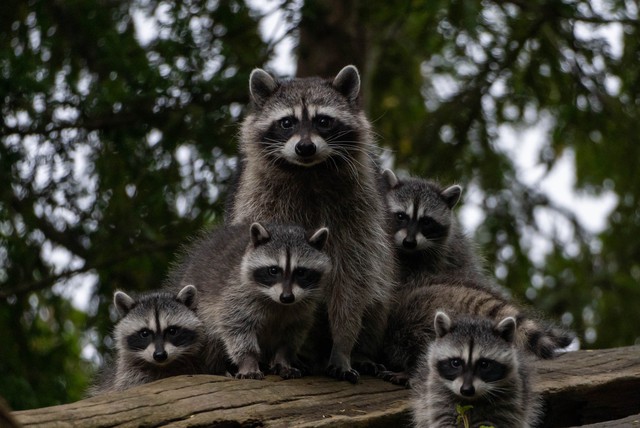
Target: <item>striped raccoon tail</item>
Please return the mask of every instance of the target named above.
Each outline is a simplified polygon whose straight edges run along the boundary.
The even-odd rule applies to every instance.
[[[538,357],[544,359],[551,359],[556,357],[562,350],[570,345],[576,338],[574,333],[555,326],[549,323],[529,319],[525,319],[521,321],[519,330],[524,334],[524,347],[529,351]]]

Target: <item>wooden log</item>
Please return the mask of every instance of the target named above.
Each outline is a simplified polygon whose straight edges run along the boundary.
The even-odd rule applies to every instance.
[[[600,350],[589,350],[570,353],[552,361],[542,361],[538,363],[539,380],[536,387],[543,395],[547,404],[545,422],[544,426],[553,426],[560,427],[577,426],[618,419],[640,412],[640,346]]]
[[[275,376],[268,376],[265,381],[239,380],[216,376],[198,375],[176,377],[133,388],[123,392],[106,394],[66,405],[15,412],[14,416],[23,426],[54,427],[170,426],[176,427],[369,427],[408,426],[410,421],[408,400],[410,391],[366,375],[357,386],[323,377],[311,377],[284,381]],[[536,387],[543,395],[548,404],[544,427],[569,427],[620,419],[624,425],[594,425],[603,427],[628,426],[627,418],[640,412],[640,346],[594,351],[580,351],[567,354],[553,361],[538,362],[539,377]]]
[[[636,414],[622,419],[617,419],[615,420],[596,423],[595,424],[583,425],[582,428],[629,428],[640,427],[640,414]]]

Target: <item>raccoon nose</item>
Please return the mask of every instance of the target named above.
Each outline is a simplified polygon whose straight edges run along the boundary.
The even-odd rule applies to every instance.
[[[408,237],[403,240],[403,247],[407,249],[414,249],[417,247],[417,243],[415,239],[416,238],[410,238]]]
[[[285,304],[289,304],[294,302],[295,301],[295,297],[293,294],[289,293],[282,293],[280,296],[280,301]]]
[[[295,147],[295,150],[296,154],[302,157],[309,157],[315,154],[316,152],[316,147],[314,143],[310,141],[303,141],[305,140],[298,142]]]
[[[154,360],[158,362],[163,362],[167,360],[168,356],[167,352],[163,350],[161,351],[155,351],[153,355]]]
[[[460,393],[464,396],[469,397],[473,396],[475,393],[475,389],[473,385],[463,385],[460,389]]]

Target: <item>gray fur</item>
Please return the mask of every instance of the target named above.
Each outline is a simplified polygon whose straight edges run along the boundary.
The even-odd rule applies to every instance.
[[[414,284],[427,285],[432,283],[443,282],[451,278],[458,280],[471,279],[477,282],[481,279],[486,282],[487,287],[498,289],[488,278],[482,266],[483,263],[474,244],[464,233],[453,210],[460,198],[462,188],[457,185],[445,187],[436,182],[419,178],[408,178],[398,179],[392,171],[386,169],[383,173],[386,183],[386,198],[392,215],[394,242],[398,258],[401,275],[401,285]]]
[[[516,304],[499,293],[487,289],[482,285],[478,285],[468,282],[433,284],[427,287],[411,287],[400,295],[399,299],[390,316],[384,346],[386,358],[385,362],[394,371],[384,372],[385,379],[403,385],[414,371],[417,363],[416,359],[426,345],[434,340],[437,335],[432,321],[436,313],[442,310],[453,316],[469,315],[485,317],[496,322],[508,317],[514,318],[517,322],[517,329],[513,342],[521,350],[541,358],[553,358],[557,351],[569,345],[574,338],[573,334],[556,327],[550,323],[522,309]]]
[[[445,312],[437,312],[434,318],[434,330],[438,332],[437,337],[426,349],[420,361],[417,373],[412,382],[414,389],[412,408],[415,427],[455,427],[462,426],[456,406],[473,406],[464,412],[470,427],[489,426],[526,428],[536,426],[541,416],[541,399],[532,389],[533,371],[526,356],[511,341],[514,337],[516,322],[514,318],[508,317],[498,322],[480,317],[459,317],[452,320]]]
[[[357,103],[360,80],[355,66],[347,66],[332,81],[316,78],[296,79],[271,83],[264,72],[253,71],[250,84],[254,108],[242,123],[240,147],[242,161],[234,199],[228,206],[227,218],[234,224],[255,221],[270,221],[300,224],[307,228],[326,226],[332,231],[327,247],[333,266],[324,298],[333,345],[328,360],[327,373],[332,376],[357,382],[359,373],[351,367],[351,354],[355,344],[359,344],[358,352],[366,357],[376,358],[384,329],[390,292],[394,285],[394,254],[386,226],[385,202],[378,186],[378,170],[373,157],[377,148],[373,141],[370,124]],[[273,92],[266,96],[269,87]]]
[[[197,294],[194,285],[185,285],[176,294],[163,291],[156,291],[142,294],[134,298],[121,291],[114,292],[114,303],[122,317],[114,329],[114,336],[116,353],[114,361],[106,363],[95,384],[87,392],[91,396],[110,391],[120,391],[133,386],[176,375],[204,373],[204,367],[200,358],[200,354],[204,345],[205,334],[203,324],[194,312]],[[134,347],[131,343],[131,338],[138,338],[142,333],[150,336],[147,344],[142,348]]]
[[[331,267],[330,258],[322,251],[329,233],[325,227],[309,233],[299,226],[254,223],[226,226],[205,234],[187,249],[184,262],[171,275],[170,282],[176,289],[187,283],[197,285],[199,296],[198,312],[209,334],[209,344],[206,355],[207,366],[213,373],[225,370],[225,355],[235,367],[235,378],[263,379],[264,375],[259,364],[266,364],[269,371],[286,379],[302,376],[297,359],[297,354],[314,320],[315,311],[320,301]],[[317,272],[321,275],[312,284],[300,285],[303,268]],[[270,285],[264,285],[264,278],[255,275],[272,267],[280,277]]]

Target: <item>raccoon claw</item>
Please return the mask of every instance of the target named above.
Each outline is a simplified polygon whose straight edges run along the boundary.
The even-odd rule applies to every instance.
[[[360,374],[376,376],[380,373],[386,371],[386,367],[384,365],[376,363],[372,361],[364,361],[362,362],[353,362],[353,366]]]
[[[237,373],[235,376],[236,379],[246,379],[263,380],[264,378],[264,374],[259,371],[257,372]]]
[[[386,370],[379,372],[378,377],[384,380],[392,383],[398,385],[409,387],[409,376],[404,372],[395,372]]]
[[[280,364],[277,364],[270,369],[270,373],[278,375],[283,379],[293,379],[302,377],[302,371],[294,367],[286,367]]]
[[[292,366],[296,368],[301,372],[301,376],[308,376],[313,374],[312,370],[310,366],[296,359],[296,360],[292,362]]]
[[[331,377],[335,378],[339,380],[346,380],[353,384],[357,384],[359,380],[360,376],[358,372],[355,369],[351,368],[344,370],[332,365],[329,365],[326,370],[326,374]]]

